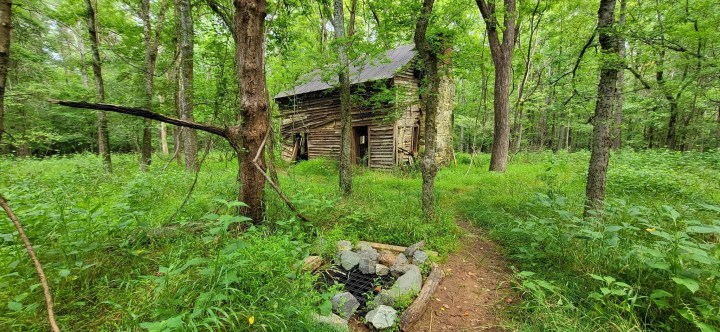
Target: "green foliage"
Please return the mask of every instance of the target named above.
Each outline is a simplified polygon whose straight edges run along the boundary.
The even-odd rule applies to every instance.
[[[267,192],[269,208],[268,222],[262,227],[253,226],[235,212],[243,203],[231,200],[235,196],[236,166],[219,153],[211,153],[203,165],[195,189],[185,205],[180,209],[193,179],[173,163],[165,172],[160,163],[152,165],[148,173],[138,173],[136,155],[115,155],[115,173],[104,174],[100,161],[93,155],[18,160],[2,158],[0,164],[5,176],[0,179],[0,191],[7,196],[26,229],[43,264],[53,292],[60,327],[67,330],[209,330],[323,331],[312,323],[309,313],[327,310],[328,296],[334,295],[333,289],[317,293],[314,277],[300,271],[301,261],[311,253],[330,258],[335,252],[335,241],[341,239],[364,240],[406,245],[425,239],[431,248],[445,253],[455,246],[458,230],[449,211],[443,209],[436,221],[429,222],[421,215],[419,198],[409,199],[420,183],[420,178],[397,178],[393,174],[357,169],[355,193],[349,199],[340,200],[335,163],[325,160],[306,161],[289,167],[280,182],[299,208],[312,219],[312,223],[299,222],[271,190]],[[43,330],[46,326],[42,315],[44,303],[35,272],[11,224],[3,221],[0,229],[0,330]],[[230,228],[244,230],[237,238],[227,232]]]
[[[504,244],[509,254],[524,271],[517,273],[516,288],[523,296],[514,319],[523,330],[611,330],[610,325],[622,330],[687,330],[716,331],[720,326],[717,280],[720,274],[718,237],[720,233],[719,181],[707,181],[716,177],[716,157],[704,154],[640,153],[624,152],[612,156],[608,182],[609,200],[604,211],[589,220],[581,217],[586,154],[544,154],[520,156],[520,161],[510,165],[506,176],[483,176],[475,181],[486,184],[462,201],[460,207],[470,218],[491,229],[491,235]],[[522,192],[510,187],[516,182],[523,182]],[[656,174],[653,169],[664,170]]]

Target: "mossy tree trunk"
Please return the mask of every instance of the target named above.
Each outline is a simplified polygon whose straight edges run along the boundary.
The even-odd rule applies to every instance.
[[[618,71],[621,66],[616,32],[614,28],[614,12],[616,0],[601,0],[598,12],[598,31],[603,59],[601,66],[595,111],[592,121],[593,125],[592,148],[586,187],[586,201],[584,213],[586,217],[590,215],[590,211],[602,209],[605,195],[606,180],[609,158],[609,152],[611,143],[610,130],[613,120],[611,116],[617,88]]]
[[[340,96],[341,140],[340,149],[339,172],[339,185],[341,192],[344,196],[349,196],[352,191],[352,173],[351,132],[352,126],[351,103],[349,61],[346,47],[344,18],[343,4],[343,0],[334,0],[334,13],[333,22],[340,68],[339,76]]]

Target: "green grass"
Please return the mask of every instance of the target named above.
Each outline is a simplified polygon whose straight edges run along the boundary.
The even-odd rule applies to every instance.
[[[420,176],[416,170],[377,172],[361,168],[355,169],[353,195],[344,199],[340,197],[335,162],[316,160],[280,167],[281,186],[311,222],[303,222],[294,217],[272,191],[267,190],[268,222],[259,228],[250,226],[237,238],[225,233],[228,222],[248,222],[232,215],[236,186],[236,162],[219,153],[211,153],[202,167],[193,195],[182,205],[194,179],[174,164],[165,172],[159,159],[148,174],[139,173],[137,155],[114,155],[115,174],[104,174],[99,160],[93,155],[24,160],[0,159],[0,188],[24,224],[51,281],[60,326],[66,331],[155,330],[237,330],[320,331],[307,317],[326,301],[326,295],[316,293],[312,276],[299,272],[299,262],[309,254],[333,255],[335,240],[346,239],[409,245],[424,238],[431,248],[445,254],[456,249],[461,231],[453,220],[462,217],[490,230],[490,235],[502,244],[518,272],[516,287],[521,300],[508,314],[507,324],[514,329],[534,331],[676,330],[718,326],[718,268],[701,262],[720,258],[717,234],[692,232],[702,225],[718,225],[719,214],[711,207],[720,205],[720,157],[716,154],[623,151],[612,156],[608,180],[608,209],[602,222],[580,219],[588,154],[544,153],[514,155],[506,174],[488,173],[489,156],[480,154],[469,168],[470,155],[458,155],[459,165],[444,169],[437,176],[438,217],[427,222],[420,210]],[[25,331],[47,330],[42,297],[33,269],[9,221],[0,225],[0,330]],[[671,278],[697,280],[699,288],[694,293]],[[650,298],[658,288],[666,291],[671,297]],[[670,269],[650,268],[647,263],[669,263]],[[660,236],[662,232],[684,240],[673,242]],[[687,251],[692,249],[708,257],[690,257]],[[603,296],[602,287],[614,292]],[[652,257],[653,249],[665,254]]]

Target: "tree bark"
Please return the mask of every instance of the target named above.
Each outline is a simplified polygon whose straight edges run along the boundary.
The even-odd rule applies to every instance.
[[[177,40],[180,52],[179,57],[178,84],[178,93],[179,115],[182,120],[194,121],[193,110],[193,69],[194,35],[192,17],[192,10],[190,0],[175,0],[175,6],[177,25]],[[185,157],[185,171],[197,172],[199,167],[197,157],[198,145],[196,132],[183,129],[181,135],[183,142],[183,146]]]
[[[512,54],[514,47],[517,30],[516,21],[516,0],[504,0],[505,9],[503,18],[504,30],[501,42],[498,33],[498,23],[495,4],[484,0],[475,0],[478,6],[486,25],[491,53],[495,69],[494,96],[494,110],[495,118],[490,170],[500,172],[505,172],[507,163],[510,142],[509,111],[509,99],[511,76]]]
[[[152,103],[155,71],[159,46],[160,35],[164,21],[164,16],[167,4],[167,0],[163,0],[158,16],[154,37],[150,12],[150,0],[141,0],[141,18],[143,22],[143,34],[145,46],[144,74],[145,96],[145,107],[149,112],[153,110]],[[152,151],[152,121],[144,118],[143,133],[141,151],[141,171],[145,172],[151,163]]]
[[[349,63],[346,47],[343,4],[343,0],[334,0],[334,13],[333,22],[337,44],[337,49],[339,60],[340,70],[339,74],[340,96],[341,139],[339,167],[339,185],[341,193],[345,196],[349,196],[352,191],[352,174],[351,133],[352,125]]]
[[[91,42],[92,62],[94,77],[98,100],[98,103],[105,103],[105,91],[101,68],[101,60],[99,52],[99,37],[97,31],[96,11],[90,0],[84,0],[88,18],[88,30]],[[109,133],[106,113],[103,111],[97,112],[98,136],[98,151],[102,159],[106,172],[112,172],[112,166],[110,150]]]
[[[584,212],[585,217],[590,216],[590,211],[602,209],[605,196],[606,177],[609,159],[611,115],[617,86],[618,72],[621,64],[619,56],[618,40],[614,26],[614,12],[616,0],[601,0],[598,12],[598,29],[600,45],[603,52],[595,111],[593,121],[592,151],[589,165],[586,189],[586,202]]]
[[[415,46],[419,55],[424,71],[425,76],[422,82],[422,86],[424,105],[424,114],[425,118],[424,127],[424,138],[425,150],[421,166],[422,178],[422,209],[428,219],[432,219],[434,215],[435,196],[434,195],[434,181],[438,169],[435,158],[437,126],[436,119],[438,104],[439,79],[438,74],[438,58],[437,53],[432,50],[427,38],[427,29],[432,12],[434,0],[424,0],[422,9],[416,25],[414,37]]]
[[[168,155],[169,153],[169,149],[167,141],[167,125],[164,123],[160,123],[159,134],[161,150],[164,155]]]
[[[622,131],[623,109],[623,94],[625,77],[624,70],[618,70],[617,86],[618,84],[615,100],[615,107],[613,115],[613,124],[611,136],[612,136],[612,148],[616,150],[621,148],[622,142]],[[618,25],[623,30],[626,22],[626,0],[620,0],[620,16],[619,14]],[[625,38],[618,38],[618,50],[620,57],[623,62],[626,56],[625,43]]]
[[[261,167],[265,167],[265,160],[263,139],[268,129],[268,119],[269,105],[264,68],[264,21],[266,14],[266,0],[235,0],[236,60],[236,73],[239,86],[240,111],[241,125],[230,129],[231,137],[238,136],[242,146],[234,146],[238,154],[240,162],[240,179],[241,187],[239,200],[246,203],[248,207],[241,208],[241,213],[251,218],[256,223],[262,222],[264,213],[263,191],[265,184],[265,178],[263,172],[255,167],[253,157],[259,154],[261,156],[258,162]]]
[[[11,19],[11,12],[12,0],[4,0],[0,2],[0,143],[1,145],[4,132],[4,121],[5,105],[4,101],[5,93],[5,89],[7,78],[8,67],[10,56],[10,33],[12,28]]]

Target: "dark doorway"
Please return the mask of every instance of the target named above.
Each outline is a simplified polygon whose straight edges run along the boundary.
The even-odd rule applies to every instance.
[[[308,160],[309,158],[308,150],[307,133],[297,133],[294,137],[294,144],[293,153],[294,157],[293,160],[296,161]]]
[[[360,127],[353,127],[353,144],[354,148],[353,151],[353,155],[354,163],[359,165],[368,166],[368,149],[369,145],[368,126],[362,126]]]

